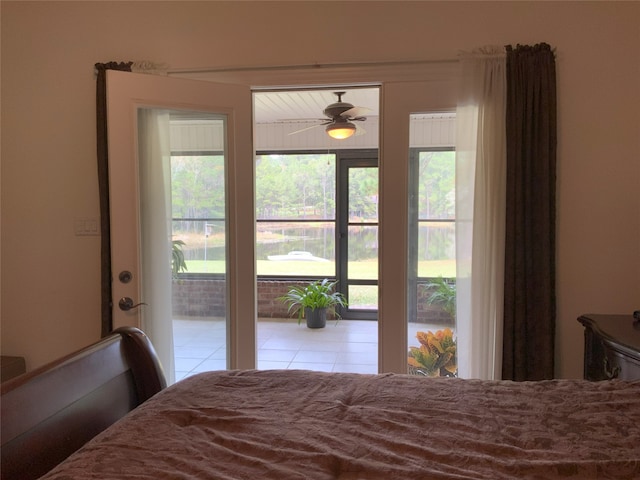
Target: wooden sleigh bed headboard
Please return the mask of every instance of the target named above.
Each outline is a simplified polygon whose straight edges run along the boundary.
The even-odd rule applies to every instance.
[[[89,440],[139,405],[166,387],[166,380],[152,344],[143,332],[135,328],[123,327],[96,343],[26,374],[1,384],[1,480],[28,480],[38,478],[65,459]]]

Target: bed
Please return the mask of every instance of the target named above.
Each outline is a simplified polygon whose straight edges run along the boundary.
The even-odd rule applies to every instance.
[[[261,478],[286,479],[514,479],[599,478],[640,479],[640,382],[622,381],[590,382],[583,380],[554,380],[535,382],[484,381],[395,374],[374,375],[286,370],[213,371],[190,377],[158,392],[101,432],[44,476],[42,480],[133,479],[234,479]]]
[[[29,480],[38,478],[63,460],[97,434],[166,387],[165,377],[154,349],[147,336],[139,329],[123,327],[96,343],[32,371],[2,383],[0,390],[0,476],[2,480]]]

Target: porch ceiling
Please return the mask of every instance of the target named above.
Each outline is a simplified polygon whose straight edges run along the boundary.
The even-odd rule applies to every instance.
[[[258,92],[254,93],[254,115],[256,123],[289,123],[289,122],[318,120],[319,122],[324,118],[323,111],[328,105],[337,101],[337,96],[332,92],[339,91],[346,92],[341,101],[370,109],[367,117],[379,117],[379,90],[375,88],[336,88],[321,90],[283,90]]]

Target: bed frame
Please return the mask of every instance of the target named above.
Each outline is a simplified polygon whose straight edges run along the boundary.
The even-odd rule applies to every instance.
[[[166,387],[165,377],[152,344],[142,330],[123,326],[95,344],[4,383],[0,386],[1,480],[35,480],[58,464],[96,435],[155,394]]]

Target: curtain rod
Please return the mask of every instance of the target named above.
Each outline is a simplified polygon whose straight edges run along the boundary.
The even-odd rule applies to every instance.
[[[449,64],[458,63],[459,60],[449,59],[443,60],[430,60],[396,61],[362,62],[330,63],[323,64],[319,63],[309,64],[280,65],[264,66],[242,66],[212,67],[173,69],[167,69],[167,74],[187,74],[210,73],[222,73],[248,71],[269,71],[292,70],[303,70],[360,67],[386,67],[429,64]]]

